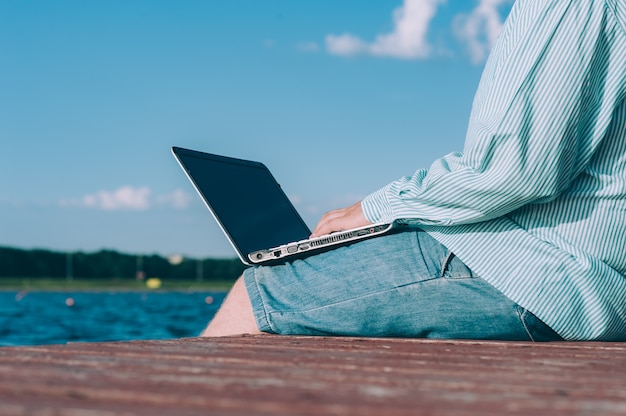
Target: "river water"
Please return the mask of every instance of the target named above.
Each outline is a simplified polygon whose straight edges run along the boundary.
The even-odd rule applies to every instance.
[[[0,291],[0,346],[56,344],[71,342],[82,342],[158,339],[167,339],[197,336],[211,319],[224,298],[225,293],[221,292],[22,292]]]

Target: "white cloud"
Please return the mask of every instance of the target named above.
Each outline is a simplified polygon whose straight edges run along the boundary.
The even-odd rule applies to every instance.
[[[179,189],[167,194],[158,196],[156,199],[159,204],[169,206],[176,209],[184,209],[188,207],[191,201],[191,195]]]
[[[369,43],[351,34],[335,35],[327,35],[326,40],[327,50],[333,54],[347,56],[362,54],[368,54],[374,56],[408,59],[426,58],[431,55],[432,48],[427,41],[428,27],[436,12],[437,6],[447,0],[404,0],[404,4],[393,12],[394,22],[394,28],[391,33],[378,35],[374,41]]]
[[[326,45],[329,52],[336,55],[349,56],[356,55],[367,52],[368,48],[367,44],[359,38],[350,34],[344,34],[339,36],[331,35],[326,35]]]
[[[188,207],[192,197],[180,189],[167,194],[153,197],[151,189],[147,187],[140,187],[124,186],[112,191],[102,190],[93,194],[89,194],[77,199],[62,200],[59,206],[66,207],[79,207],[96,209],[108,211],[144,211],[152,208],[155,204],[161,206],[166,206],[177,209],[184,209]]]
[[[355,35],[348,33],[340,35],[330,34],[326,36],[326,48],[329,53],[342,56],[368,55],[379,57],[390,57],[404,59],[425,59],[435,55],[450,55],[447,49],[443,44],[436,48],[428,42],[429,29],[440,5],[448,0],[404,0],[403,5],[393,11],[394,28],[391,33],[378,35],[373,41],[369,42]],[[503,18],[500,14],[500,8],[505,5],[511,4],[514,0],[475,0],[476,5],[470,13],[460,14],[453,19],[452,28],[455,36],[466,48],[472,62],[479,63],[485,60],[502,28]]]
[[[149,188],[145,187],[138,188],[134,188],[130,186],[125,186],[113,191],[100,191],[97,193],[84,196],[78,203],[84,207],[93,208],[104,210],[147,210],[150,206],[149,197],[151,192]]]
[[[503,23],[498,8],[503,5],[511,3],[511,0],[481,0],[476,7],[471,13],[457,16],[454,22],[454,31],[459,40],[465,44],[470,57],[473,63],[479,63],[485,60],[497,38],[501,30]]]

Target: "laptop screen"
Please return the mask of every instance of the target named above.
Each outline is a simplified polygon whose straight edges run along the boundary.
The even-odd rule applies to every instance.
[[[275,247],[283,244],[308,238],[311,232],[267,168],[261,163],[241,160],[178,148],[173,148],[174,151],[183,167],[221,226],[244,257],[250,252]]]

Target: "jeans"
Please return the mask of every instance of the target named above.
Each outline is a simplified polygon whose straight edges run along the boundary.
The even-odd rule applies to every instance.
[[[369,337],[401,337],[543,341],[563,340],[562,338],[529,311],[516,304],[471,271],[466,265],[445,247],[421,230],[412,230],[367,240],[281,265],[249,268],[244,273],[244,279],[259,329],[264,332],[283,334],[356,336]]]

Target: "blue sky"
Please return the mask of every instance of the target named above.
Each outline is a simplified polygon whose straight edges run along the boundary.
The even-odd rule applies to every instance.
[[[311,227],[325,211],[348,205],[395,179],[430,165],[437,157],[462,149],[471,103],[487,53],[512,3],[507,0],[383,0],[372,2],[341,0],[332,2],[275,0],[181,1],[143,0],[128,1],[2,0],[0,8],[0,246],[91,251],[107,248],[133,253],[181,254],[196,257],[233,257],[233,252],[171,155],[171,145],[262,161],[268,165]]]

